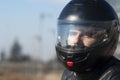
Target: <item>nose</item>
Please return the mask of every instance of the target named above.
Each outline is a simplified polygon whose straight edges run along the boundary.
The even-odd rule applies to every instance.
[[[68,45],[73,46],[77,45],[77,44],[82,42],[82,39],[78,36],[80,35],[75,35],[77,36],[69,36],[68,39]]]

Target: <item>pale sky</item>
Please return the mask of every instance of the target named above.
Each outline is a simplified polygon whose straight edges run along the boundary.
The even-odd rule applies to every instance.
[[[23,48],[23,52],[28,54],[28,53],[34,58],[40,59],[39,58],[45,59],[49,59],[55,56],[54,46],[55,42],[55,36],[56,20],[60,12],[64,6],[67,2],[67,0],[0,0],[0,39],[0,52],[3,48],[5,50],[8,55],[11,47],[16,37],[18,38]],[[44,20],[40,19],[40,15],[42,15],[43,13],[45,17]],[[42,36],[42,42],[41,42],[38,40],[39,36]],[[47,38],[48,36],[48,40]]]
[[[12,45],[16,37],[17,39],[18,37],[20,44],[21,44],[23,48],[23,52],[30,55],[35,59],[40,59],[47,60],[51,59],[56,55],[55,53],[54,44],[55,46],[56,32],[56,27],[57,19],[61,11],[64,7],[70,0],[0,0],[0,52],[3,48],[5,50],[8,55],[9,55],[10,48]],[[39,16],[41,16],[45,19],[40,19],[42,18]],[[40,35],[42,38],[42,39],[39,37]],[[116,0],[112,0],[114,1]],[[42,41],[39,41],[40,40]]]

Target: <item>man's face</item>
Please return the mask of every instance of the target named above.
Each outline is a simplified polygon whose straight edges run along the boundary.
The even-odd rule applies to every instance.
[[[90,47],[94,45],[96,41],[96,39],[91,36],[85,35],[81,32],[83,31],[77,30],[71,30],[69,31],[68,40],[68,45],[73,46],[74,46],[80,43],[81,44],[82,44],[87,47]]]

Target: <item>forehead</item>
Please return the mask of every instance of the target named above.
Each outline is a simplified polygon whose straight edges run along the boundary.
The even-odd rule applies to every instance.
[[[73,36],[77,35],[81,35],[79,34],[83,33],[79,30],[69,30],[69,35],[75,35]]]
[[[73,32],[80,33],[82,31],[78,30],[72,29],[74,30],[69,30],[69,32]]]

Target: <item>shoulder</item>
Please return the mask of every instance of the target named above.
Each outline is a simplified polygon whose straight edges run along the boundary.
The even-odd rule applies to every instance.
[[[72,80],[70,79],[74,78],[74,73],[66,69],[67,70],[63,70],[65,71],[63,72],[61,80]]]
[[[101,80],[120,80],[120,61],[116,59],[112,60],[114,61],[114,65],[113,63],[108,69],[107,68],[100,79]]]
[[[114,66],[112,68],[112,75],[110,80],[120,80],[120,61],[118,60],[116,60],[116,62]]]

